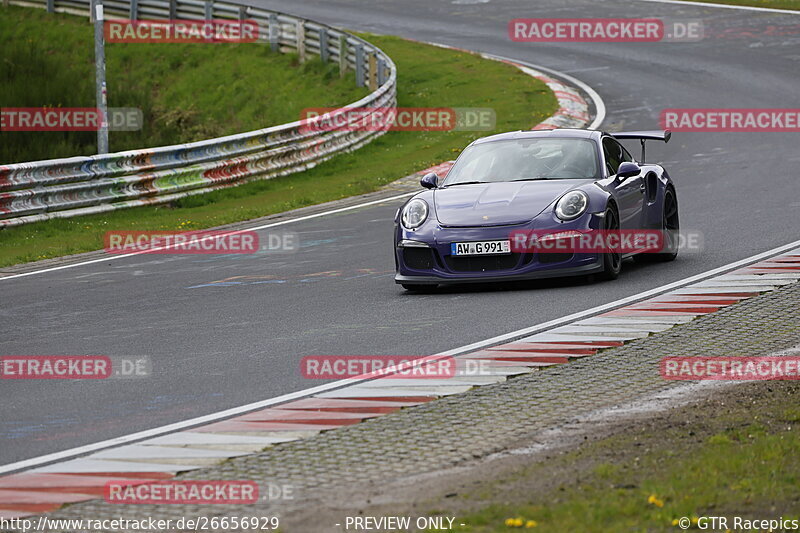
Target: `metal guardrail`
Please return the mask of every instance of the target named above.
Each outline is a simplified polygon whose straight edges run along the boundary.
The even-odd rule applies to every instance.
[[[99,213],[123,208],[170,202],[180,198],[240,184],[255,179],[265,179],[305,170],[337,154],[359,148],[386,131],[355,131],[345,123],[334,129],[311,131],[297,121],[255,131],[191,143],[99,155],[0,165],[0,228],[54,218]],[[392,60],[379,48],[357,37],[322,24],[264,9],[210,0],[105,0],[103,4],[107,18],[136,19],[253,19],[259,23],[259,41],[279,52],[298,52],[301,62],[312,54],[338,64],[341,73],[355,70],[357,86],[370,86],[372,93],[342,109],[366,108],[360,118],[368,120],[373,109],[396,106],[396,68]],[[85,16],[93,12],[94,0],[11,0],[11,4]],[[357,113],[351,113],[346,120],[355,121]]]

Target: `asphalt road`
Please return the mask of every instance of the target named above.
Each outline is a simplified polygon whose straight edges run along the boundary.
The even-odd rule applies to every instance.
[[[392,218],[398,202],[292,224],[283,228],[299,234],[302,250],[290,255],[220,256],[138,256],[0,282],[0,355],[94,354],[150,357],[153,375],[136,380],[0,381],[0,465],[206,414],[321,384],[301,378],[298,359],[308,354],[430,354],[454,348],[641,292],[788,243],[800,236],[800,140],[795,133],[681,133],[667,146],[651,146],[648,159],[665,163],[677,184],[683,227],[704,232],[705,250],[668,264],[643,267],[628,264],[618,281],[588,285],[560,280],[504,287],[451,290],[431,295],[409,295],[393,283],[391,244]],[[609,110],[604,129],[653,129],[662,108],[800,108],[800,16],[621,0],[455,1],[291,0],[252,3],[359,30],[430,40],[525,60],[575,75],[599,91]],[[538,44],[510,42],[507,21],[521,17],[655,17],[701,20],[712,35],[703,41],[690,43]]]

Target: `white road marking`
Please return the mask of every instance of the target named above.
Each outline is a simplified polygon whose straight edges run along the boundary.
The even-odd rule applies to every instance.
[[[747,6],[724,4],[705,2],[698,2],[682,0],[638,0],[638,1],[693,6],[731,9],[764,12],[800,15],[800,11],[784,9]]]
[[[229,234],[233,235],[249,231],[255,231],[303,221],[348,211],[399,199],[416,194],[416,191],[377,200],[362,203],[354,205],[281,221],[267,224],[230,231]],[[106,261],[110,261],[150,253],[157,250],[166,250],[174,247],[176,245],[158,247],[148,250],[126,254],[116,255],[70,264],[1,277],[0,281],[18,278],[92,264]]]
[[[598,67],[592,67],[573,69],[561,71],[563,73],[571,74],[573,73],[593,71],[602,70],[606,70],[612,68],[609,66],[602,66]]]
[[[318,394],[325,396],[323,393],[342,387],[365,381],[350,378],[291,393],[191,419],[103,441],[0,466],[0,474],[22,470],[84,455],[99,450],[131,443],[217,421],[266,407]],[[564,325],[685,286],[800,247],[800,239],[753,256],[637,294],[556,319],[456,348],[425,358],[426,363],[442,357],[457,355],[531,335],[546,330]]]

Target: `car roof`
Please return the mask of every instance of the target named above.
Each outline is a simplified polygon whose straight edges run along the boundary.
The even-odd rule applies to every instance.
[[[533,138],[574,138],[597,139],[601,138],[602,132],[597,130],[576,129],[568,128],[563,128],[559,129],[535,130],[524,130],[502,133],[477,139],[473,144],[481,144],[487,142]]]

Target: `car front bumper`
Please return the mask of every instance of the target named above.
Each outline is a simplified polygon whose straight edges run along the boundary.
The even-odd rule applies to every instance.
[[[508,239],[512,231],[548,226],[552,231],[582,230],[599,227],[601,219],[594,215],[589,215],[565,224],[551,221],[512,226],[448,228],[437,225],[416,231],[404,229],[399,223],[395,229],[395,259],[397,270],[395,281],[400,284],[430,285],[525,280],[582,275],[600,272],[604,269],[602,254],[594,253],[514,253],[505,255],[469,256],[451,256],[451,244],[455,242],[487,241]]]

